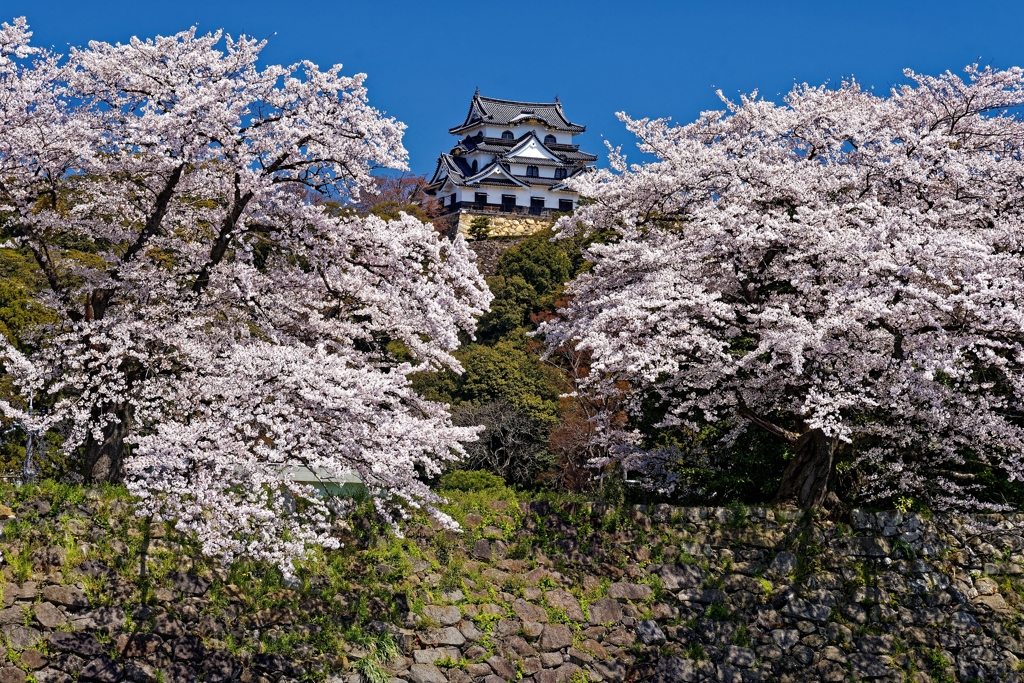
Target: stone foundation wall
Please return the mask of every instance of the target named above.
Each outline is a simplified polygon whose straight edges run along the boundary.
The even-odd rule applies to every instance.
[[[540,216],[536,216],[512,214],[505,215],[485,214],[480,214],[490,219],[490,237],[512,237],[527,236],[552,227],[555,221],[551,218]],[[468,238],[471,223],[477,214],[463,212],[458,215],[457,231]]]
[[[412,564],[410,601],[426,603],[392,628],[407,654],[391,664],[393,680],[415,683],[564,683],[587,681],[778,683],[861,681],[900,683],[1022,681],[1021,580],[1024,569],[1023,516],[923,518],[915,514],[855,511],[841,520],[810,519],[793,509],[678,508],[665,505],[617,510],[605,504],[559,506],[533,502],[522,506],[521,528],[510,534],[508,511],[466,516],[458,550],[440,569],[426,561]],[[410,535],[426,543],[437,531],[411,528]]]
[[[351,634],[385,634],[401,651],[385,663],[391,683],[772,682],[786,683],[860,681],[895,683],[1022,682],[1024,566],[1024,515],[935,516],[857,510],[829,520],[786,508],[617,507],[602,503],[515,502],[514,496],[454,500],[459,533],[420,520],[404,524],[402,540],[362,516],[339,528],[347,547],[301,572],[302,580],[284,587],[266,580],[268,570],[230,571],[196,555],[198,548],[165,525],[136,519],[126,501],[87,491],[85,501],[26,499],[0,511],[0,517],[18,516],[0,538],[7,564],[3,568],[0,683],[74,683],[233,683],[363,683],[376,646]]]
[[[524,241],[526,237],[517,237],[515,238],[501,238],[482,240],[473,240],[468,242],[469,248],[476,254],[478,271],[486,277],[495,276],[497,263],[500,258],[505,252]]]

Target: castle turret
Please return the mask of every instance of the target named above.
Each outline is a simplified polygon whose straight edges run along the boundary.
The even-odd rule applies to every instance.
[[[566,186],[566,180],[588,169],[597,156],[582,152],[573,141],[574,136],[584,132],[586,128],[567,120],[557,97],[550,103],[522,102],[482,97],[477,90],[463,123],[448,130],[460,139],[449,152],[440,155],[435,172],[426,189],[427,193],[437,198],[451,227],[465,234],[473,218],[482,215],[491,218],[491,236],[530,234],[553,224],[555,212],[572,212],[579,197]]]

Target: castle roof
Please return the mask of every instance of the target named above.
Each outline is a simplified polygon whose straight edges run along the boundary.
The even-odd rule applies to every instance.
[[[458,187],[493,186],[515,188],[540,187],[555,191],[572,192],[564,185],[568,179],[589,170],[587,166],[580,166],[568,174],[566,178],[553,178],[521,175],[513,173],[508,159],[497,158],[475,173],[464,158],[448,154],[441,154],[435,171],[426,189],[429,194],[433,194],[440,190],[449,182]],[[520,159],[512,159],[513,163],[525,163]]]
[[[562,110],[561,104],[557,99],[552,103],[524,102],[483,97],[477,92],[474,96],[468,113],[462,125],[448,129],[451,134],[459,134],[479,125],[509,126],[536,121],[542,123],[549,129],[576,134],[584,132],[586,127],[568,121]]]
[[[476,151],[504,157],[512,157],[517,156],[526,141],[535,140],[535,145],[549,153],[541,155],[549,161],[542,161],[540,157],[534,158],[538,165],[565,165],[572,166],[594,162],[598,156],[579,151],[578,145],[555,143],[545,143],[529,131],[517,139],[507,139],[486,137],[481,134],[464,138],[458,142],[452,150],[453,155],[465,154]]]

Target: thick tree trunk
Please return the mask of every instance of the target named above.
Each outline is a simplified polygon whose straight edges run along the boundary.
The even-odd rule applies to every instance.
[[[837,438],[827,436],[818,428],[800,436],[795,445],[795,455],[784,472],[775,503],[794,503],[804,509],[819,508],[823,503],[828,493],[834,458],[839,441]]]
[[[106,424],[102,430],[102,437],[98,441],[90,434],[85,445],[85,464],[83,475],[88,483],[99,483],[103,482],[116,483],[123,481],[124,475],[124,462],[127,455],[127,448],[125,440],[129,436],[131,412],[125,404],[107,406],[104,412],[111,413],[117,417],[119,421]],[[102,409],[94,410],[97,421]]]

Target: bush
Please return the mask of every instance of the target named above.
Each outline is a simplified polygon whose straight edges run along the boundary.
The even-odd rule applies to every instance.
[[[489,235],[491,227],[490,222],[490,218],[485,216],[478,216],[472,220],[468,231],[470,237],[474,240],[486,240]]]
[[[454,470],[443,475],[440,480],[440,488],[444,490],[454,490],[470,492],[476,492],[505,487],[505,482],[501,477],[486,471],[478,470],[473,471],[465,470]]]
[[[491,472],[499,476],[507,483],[522,486],[533,486],[537,481],[538,475],[552,464],[552,458],[546,448],[547,430],[527,415],[517,410],[506,401],[493,401],[481,405],[469,404],[457,407],[452,411],[453,421],[460,426],[482,425],[484,429],[477,441],[466,444],[467,458],[465,464],[470,467]]]
[[[467,345],[454,354],[465,370],[460,376],[448,371],[413,374],[412,379],[413,387],[427,399],[449,403],[456,406],[470,403],[480,405],[500,400],[508,402],[511,406],[539,424],[550,425],[556,421],[559,395],[561,391],[557,371],[544,365],[537,356],[528,353],[515,343],[506,340],[491,347],[478,344]]]
[[[539,298],[535,289],[520,276],[498,277],[488,278],[488,285],[494,297],[489,311],[480,318],[478,325],[478,335],[483,340],[497,340],[515,330],[528,324],[530,315]]]
[[[553,235],[550,230],[535,234],[503,254],[497,263],[497,274],[506,278],[520,277],[534,289],[539,297],[544,297],[561,290],[573,275],[571,261],[559,244],[550,241]]]

